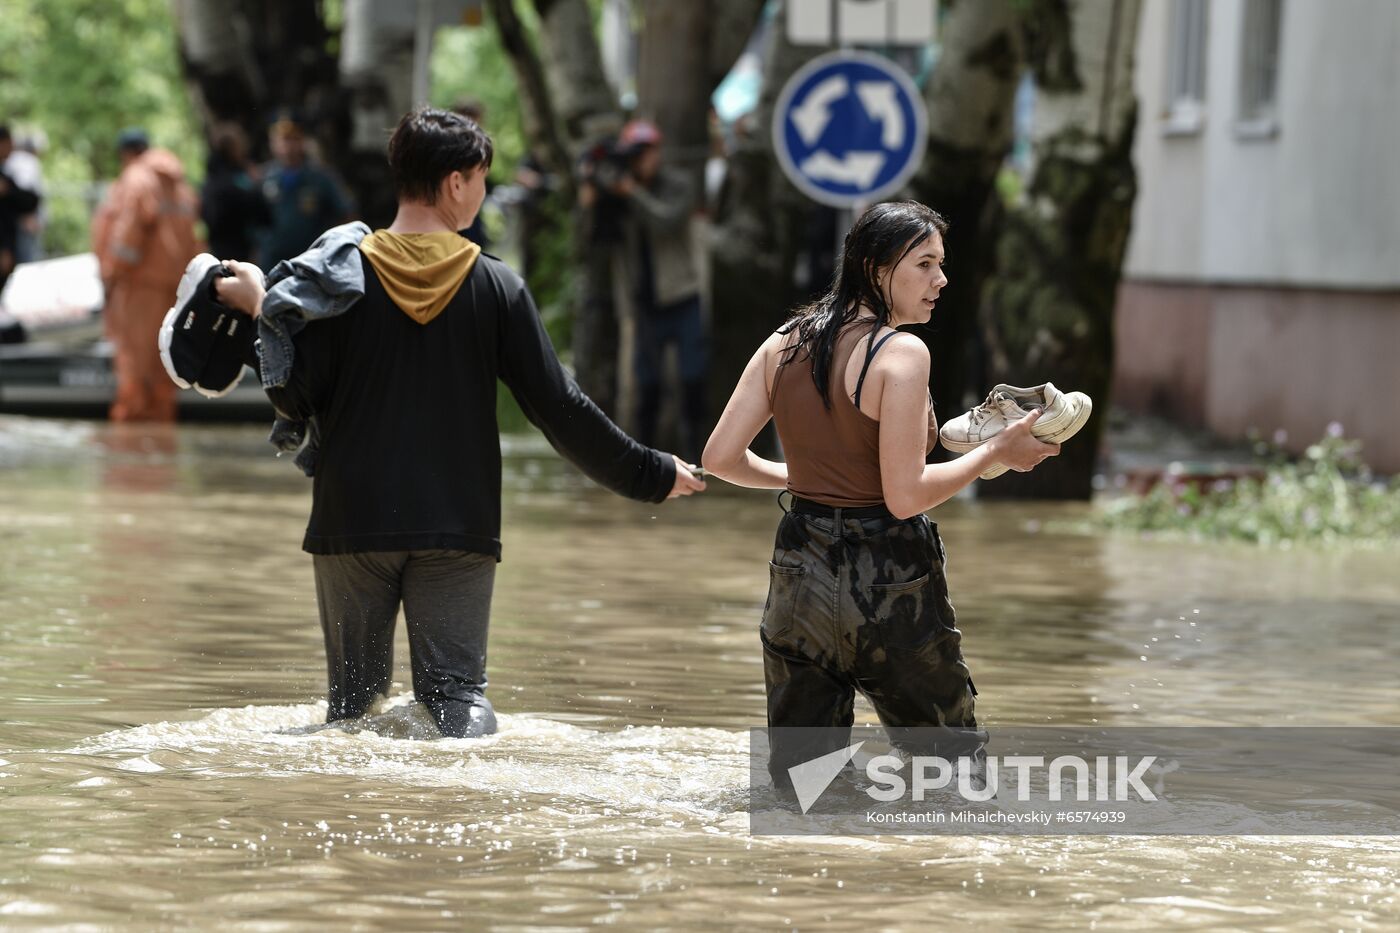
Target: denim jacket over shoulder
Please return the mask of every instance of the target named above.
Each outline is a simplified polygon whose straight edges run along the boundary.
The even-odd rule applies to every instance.
[[[258,329],[258,353],[261,382],[265,389],[285,387],[291,375],[294,359],[293,338],[307,323],[342,315],[363,297],[365,288],[363,268],[358,255],[358,246],[371,231],[365,223],[356,221],[326,230],[304,254],[278,263],[269,274]],[[282,453],[300,449],[295,462],[308,477],[314,474],[318,442],[313,422],[309,441],[303,445],[309,426],[278,415],[268,440]]]
[[[357,248],[371,230],[365,223],[357,221],[329,229],[318,238],[307,251],[292,259],[279,262],[267,277],[267,290],[259,320],[259,356],[262,385],[266,388],[277,388],[285,385],[290,376],[294,359],[293,337],[309,322],[339,316],[364,296],[364,275]]]

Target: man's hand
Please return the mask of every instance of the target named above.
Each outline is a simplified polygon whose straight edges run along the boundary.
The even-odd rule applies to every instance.
[[[672,454],[676,470],[676,481],[667,499],[691,495],[697,492],[703,492],[706,488],[705,482],[693,475],[689,463]]]
[[[232,260],[225,260],[222,265],[234,273],[233,277],[217,277],[214,284],[218,299],[222,304],[256,317],[260,314],[265,291],[257,268],[249,264]]]
[[[1031,428],[1040,418],[1043,410],[1037,409],[1028,415],[1011,424],[994,438],[991,443],[999,462],[1017,472],[1029,472],[1047,457],[1059,455],[1061,445],[1045,443],[1031,435]]]
[[[635,187],[635,182],[633,176],[628,172],[623,172],[619,177],[612,187],[612,191],[616,196],[625,197],[630,196]]]

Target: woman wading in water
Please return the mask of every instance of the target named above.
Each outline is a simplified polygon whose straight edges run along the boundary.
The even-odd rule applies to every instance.
[[[793,506],[779,523],[761,626],[769,727],[840,727],[822,737],[770,732],[770,770],[779,786],[787,785],[787,768],[840,746],[840,736],[853,722],[854,692],[865,694],[886,727],[975,727],[973,684],[962,654],[944,573],[946,555],[934,524],[923,514],[956,494],[998,462],[1023,473],[1060,449],[1030,436],[1039,411],[1015,422],[986,444],[950,463],[925,464],[939,434],[928,394],[930,355],[920,338],[893,328],[928,321],[945,279],[942,269],[946,223],[934,210],[912,201],[876,204],[859,219],[845,239],[841,266],[827,294],[797,313],[761,345],[747,366],[703,453],[707,471],[738,486],[789,490]],[[747,448],[771,417],[788,462],[765,461]]]

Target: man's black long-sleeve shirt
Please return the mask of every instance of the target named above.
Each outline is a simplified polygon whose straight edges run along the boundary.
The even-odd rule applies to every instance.
[[[497,377],[509,387],[525,413],[558,451],[602,486],[627,497],[656,503],[666,498],[675,483],[673,459],[637,443],[610,421],[562,368],[523,280],[498,259],[482,254],[446,308],[425,325],[413,320],[389,299],[371,263],[361,253],[366,295],[343,315],[308,324],[295,338],[295,366],[287,386],[266,391],[276,408],[296,419],[316,418],[320,439],[312,511],[303,549],[316,555],[388,550],[453,549],[501,555],[501,460],[496,409]]]

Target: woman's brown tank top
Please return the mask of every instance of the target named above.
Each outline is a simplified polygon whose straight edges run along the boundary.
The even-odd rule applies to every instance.
[[[811,374],[811,358],[803,351],[786,364],[780,362],[775,374],[771,396],[773,417],[788,466],[788,490],[796,496],[835,507],[861,507],[881,504],[884,500],[879,461],[879,422],[860,411],[846,389],[845,375],[855,347],[870,331],[870,322],[851,322],[838,335],[833,354],[830,388],[831,408],[825,406]],[[926,451],[932,451],[938,433],[931,407]],[[865,353],[855,362],[864,363]],[[797,338],[794,331],[788,345]]]

